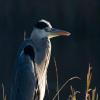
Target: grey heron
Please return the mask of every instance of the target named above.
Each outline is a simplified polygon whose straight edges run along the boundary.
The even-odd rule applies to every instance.
[[[32,32],[30,38],[24,41],[21,46],[18,52],[17,59],[15,67],[14,76],[13,74],[13,79],[14,79],[12,83],[11,94],[11,99],[9,100],[42,100],[44,99],[47,82],[47,71],[49,63],[51,52],[51,44],[50,39],[54,37],[61,36],[59,35],[69,36],[70,34],[70,33],[65,31],[53,28],[49,22],[45,20],[41,19],[43,20],[40,20],[35,24]]]

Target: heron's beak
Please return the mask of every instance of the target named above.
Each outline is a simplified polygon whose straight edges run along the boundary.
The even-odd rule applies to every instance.
[[[66,31],[53,28],[50,30],[50,33],[48,37],[51,38],[59,36],[67,36],[71,35],[71,33]]]

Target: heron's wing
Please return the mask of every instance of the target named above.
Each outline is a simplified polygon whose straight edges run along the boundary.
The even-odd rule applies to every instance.
[[[31,61],[27,61],[31,59],[29,57],[25,57],[25,60],[28,60],[22,64],[18,64],[18,69],[16,70],[14,83],[13,84],[13,93],[14,99],[12,100],[32,100],[32,98],[33,98],[36,85],[36,81],[34,71],[34,63],[33,65]]]
[[[13,86],[11,98],[13,98],[10,100],[33,100],[31,99],[35,100],[37,99],[33,99],[35,94],[36,94],[36,88],[37,88],[36,84],[37,82],[35,74],[34,63],[34,57],[31,56],[33,56],[32,52],[34,51],[31,52],[27,50],[31,50],[29,46],[30,45],[28,45],[24,46],[24,47],[20,53],[17,60],[15,72]],[[26,50],[25,52],[23,51]]]

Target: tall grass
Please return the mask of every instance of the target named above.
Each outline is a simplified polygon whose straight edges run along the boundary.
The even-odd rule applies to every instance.
[[[4,88],[4,84],[2,82],[2,100],[6,100],[5,89]]]
[[[77,100],[76,96],[77,97],[76,95],[81,92],[77,91],[75,91],[75,89],[71,86],[70,85],[71,93],[68,98],[68,100]]]
[[[86,91],[85,100],[98,100],[98,94],[96,92],[96,87],[93,89],[92,90],[90,86],[91,86],[92,71],[92,68],[90,64],[89,63],[89,68],[88,71],[87,76],[86,80],[87,78],[86,83]]]
[[[84,97],[83,100],[99,100],[98,97],[99,99],[98,94],[96,90],[96,86],[93,90],[91,87],[92,71],[92,68],[90,64],[89,63],[88,73],[87,71],[86,80],[86,87],[85,94],[83,95],[86,95],[82,97]],[[71,86],[70,87],[71,91],[70,95],[69,95],[67,100],[80,100],[77,98],[77,94],[82,92],[78,91],[74,91],[76,90]],[[59,94],[62,90],[67,84],[68,83],[70,82],[68,81],[72,81],[74,79],[81,79],[78,77],[73,77],[68,80],[62,85],[54,96],[52,100],[55,100],[57,96],[58,94],[59,96]],[[58,86],[57,85],[57,87],[58,87]],[[58,98],[58,100],[59,100],[59,99]]]

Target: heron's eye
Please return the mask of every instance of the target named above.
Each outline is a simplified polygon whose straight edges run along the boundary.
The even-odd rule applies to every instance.
[[[51,28],[50,27],[46,27],[45,30],[46,32],[50,32],[51,30]]]

